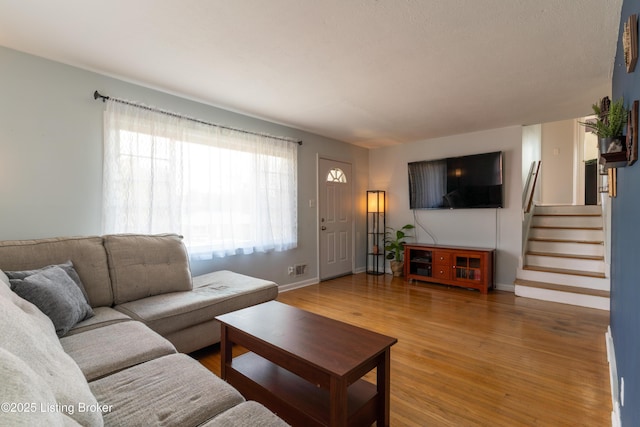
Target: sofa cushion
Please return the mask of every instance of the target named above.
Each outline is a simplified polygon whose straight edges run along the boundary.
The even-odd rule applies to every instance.
[[[156,295],[180,291],[188,291],[192,289],[192,284],[187,252],[180,236],[175,234],[155,235],[145,235],[123,234],[104,236],[104,245],[108,257],[109,267],[113,288],[115,304],[120,304]]]
[[[0,270],[0,282],[4,283],[7,287],[10,287],[10,280],[9,278],[4,271]]]
[[[12,290],[17,294],[35,305],[53,321],[58,337],[63,336],[75,325],[81,321],[93,316],[93,312],[80,289],[63,269],[57,266],[52,266],[20,279],[10,279]]]
[[[220,342],[221,330],[220,322],[216,320],[213,320],[197,324],[184,329],[163,335],[168,340],[175,346],[178,352],[185,353],[191,353],[203,348]]]
[[[155,425],[178,426],[195,426],[205,422],[216,415],[244,401],[243,397],[232,387],[209,371],[196,361],[183,354],[174,354],[155,359],[92,382],[90,386],[98,400],[103,404],[112,405],[113,410],[104,415],[106,425],[148,426]]]
[[[13,270],[31,270],[54,264],[61,264],[71,260],[85,288],[90,305],[94,307],[113,305],[113,299],[106,254],[101,237],[66,237],[46,239],[26,240],[0,241],[0,268],[6,271]]]
[[[93,310],[94,316],[78,323],[65,335],[68,336],[116,323],[127,321],[132,321],[133,319],[121,312],[109,307],[95,307]]]
[[[0,387],[0,402],[11,405],[0,412],[0,424],[8,426],[51,426],[80,425],[66,416],[62,410],[56,410],[56,399],[52,390],[42,377],[37,374],[20,358],[4,349],[0,348],[0,378],[2,378],[2,387]]]
[[[166,355],[176,353],[174,346],[168,341],[139,322],[130,321],[117,323],[61,338],[60,342],[65,351],[73,358],[80,368],[88,381],[94,380],[132,366]]]
[[[194,278],[194,289],[190,292],[177,292],[141,299],[118,305],[115,308],[133,318],[141,321],[157,332],[163,335],[205,322],[212,320],[218,315],[275,299],[278,293],[277,285],[273,282],[223,270],[200,276]]]
[[[290,426],[264,406],[257,402],[253,401],[246,401],[224,412],[199,427],[252,427],[256,426],[265,427],[285,427]]]
[[[103,424],[102,414],[98,411],[82,411],[81,408],[97,408],[97,402],[90,390],[86,380],[79,368],[70,356],[65,353],[57,337],[52,321],[32,304],[18,296],[2,283],[0,287],[0,328],[2,335],[0,342],[0,348],[20,359],[42,380],[51,391],[55,399],[54,403],[59,404],[63,412],[80,424],[86,426],[99,426]]]

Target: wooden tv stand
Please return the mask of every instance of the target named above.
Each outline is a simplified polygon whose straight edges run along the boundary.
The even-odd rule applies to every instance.
[[[495,249],[459,247],[422,244],[404,244],[404,273],[405,281],[416,280],[469,288],[478,289],[481,293],[486,294],[488,290],[494,287],[494,271]]]

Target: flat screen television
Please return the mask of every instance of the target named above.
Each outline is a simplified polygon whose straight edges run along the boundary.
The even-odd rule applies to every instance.
[[[413,162],[408,163],[410,209],[460,209],[483,208],[503,208],[503,152],[497,152],[487,153],[442,159]]]

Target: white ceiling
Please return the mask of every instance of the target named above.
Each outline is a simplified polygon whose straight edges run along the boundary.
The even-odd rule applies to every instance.
[[[480,130],[568,119],[588,114],[592,103],[610,92],[622,0],[193,0],[117,0],[103,1],[69,0],[49,1],[0,0],[0,45],[116,77],[231,110],[366,147],[376,147]]]

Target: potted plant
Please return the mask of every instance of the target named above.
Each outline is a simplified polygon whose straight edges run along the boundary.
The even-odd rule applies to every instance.
[[[624,128],[627,121],[627,111],[624,106],[622,97],[617,101],[612,103],[608,97],[604,97],[599,102],[592,105],[593,112],[596,116],[595,120],[580,123],[597,135],[599,139],[599,150],[601,154],[610,152],[623,151],[625,148],[623,133]]]
[[[408,234],[409,230],[416,228],[411,224],[407,224],[397,230],[390,227],[386,228],[390,231],[385,232],[385,249],[387,252],[386,258],[390,260],[390,266],[394,276],[401,276],[403,271],[403,263],[405,239],[413,237],[414,236]]]

